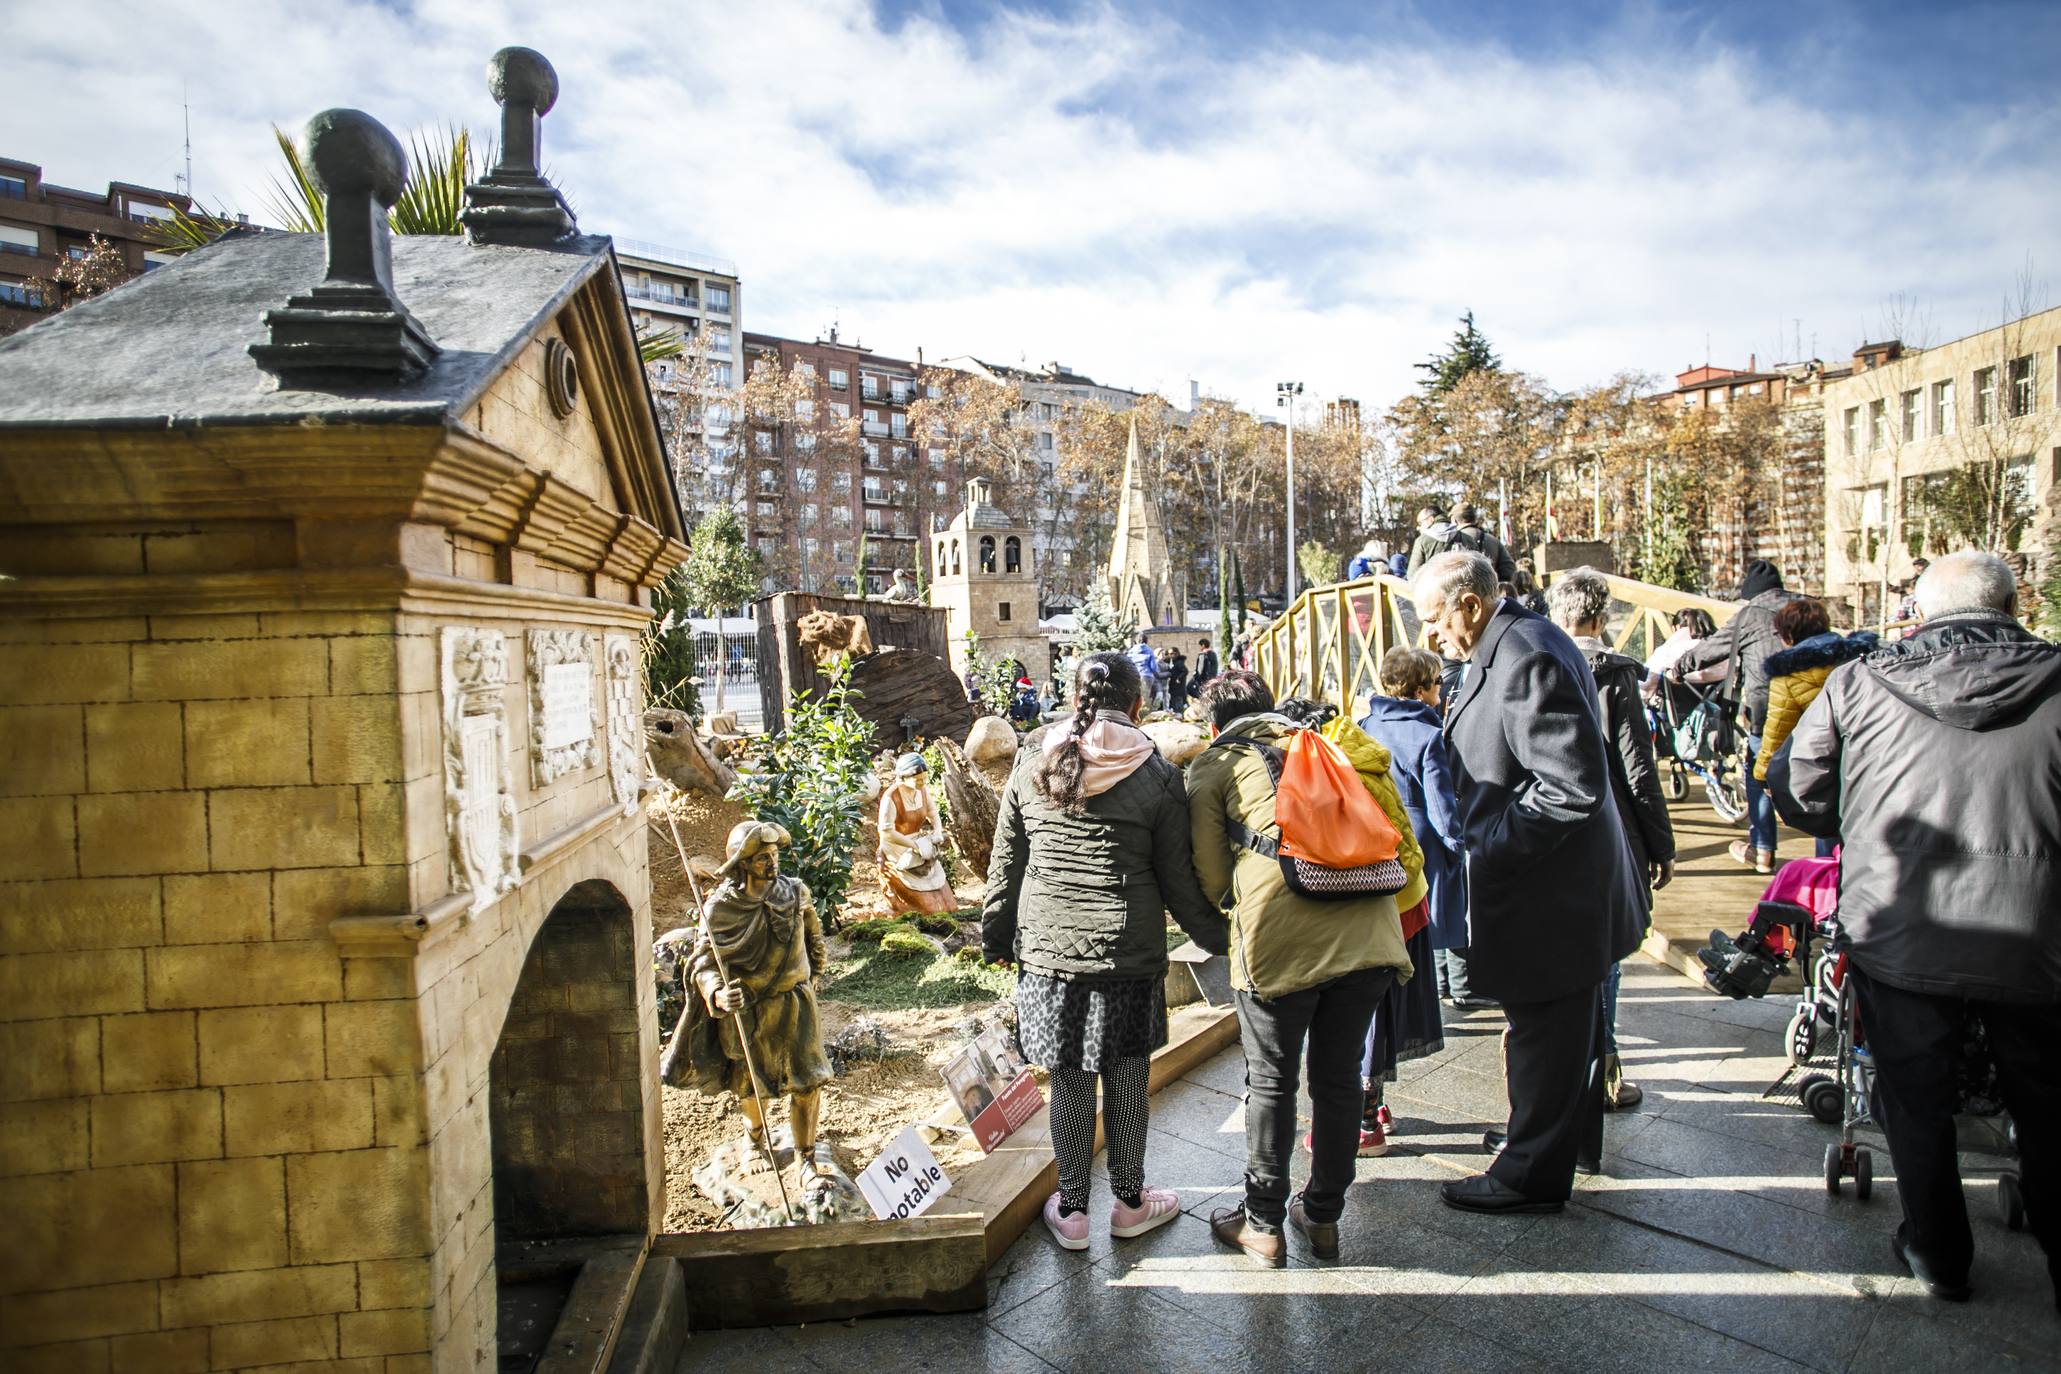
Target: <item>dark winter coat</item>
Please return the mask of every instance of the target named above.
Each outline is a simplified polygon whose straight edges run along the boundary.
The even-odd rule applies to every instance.
[[[1870,976],[1905,990],[1977,999],[2039,1003],[2061,1002],[2061,647],[2037,639],[2003,613],[1982,611],[1932,619],[1913,635],[1834,670],[1769,770],[1768,786],[1784,819],[1801,830],[1843,839],[1839,915],[1855,960]]]
[[[1640,895],[1650,913],[1651,893],[1646,877],[1650,865],[1675,858],[1676,847],[1641,690],[1645,672],[1642,664],[1595,641],[1578,641],[1597,684],[1599,705],[1610,750],[1612,795],[1631,850]]]
[[[1569,996],[1602,982],[1610,967],[1635,949],[1645,925],[1645,905],[1626,835],[1611,793],[1609,756],[1590,669],[1571,639],[1551,622],[1504,599],[1484,630],[1446,717],[1447,739],[1467,857],[1470,907],[1469,977],[1474,990],[1502,1001],[1534,1001]]]
[[[1447,546],[1449,550],[1461,550],[1479,553],[1488,559],[1494,567],[1499,583],[1514,583],[1517,566],[1507,548],[1500,539],[1477,523],[1455,527]]]
[[[1390,773],[1423,853],[1423,873],[1427,879],[1431,940],[1434,949],[1464,948],[1468,940],[1466,874],[1459,819],[1440,715],[1424,702],[1377,695],[1369,701],[1369,713],[1360,722],[1361,729],[1391,751]]]
[[[989,961],[1013,960],[1032,972],[1073,980],[1158,978],[1167,970],[1166,913],[1205,951],[1225,953],[1229,936],[1226,918],[1202,897],[1192,860],[1189,807],[1181,772],[1156,752],[1109,790],[1087,799],[1080,813],[1063,812],[1038,794],[1032,778],[1043,757],[1036,733],[1023,749],[1001,799],[982,917],[983,953]]]
[[[1758,738],[1765,722],[1768,702],[1767,658],[1783,647],[1773,625],[1775,613],[1787,602],[1800,599],[1798,594],[1777,586],[1755,593],[1718,631],[1695,644],[1677,663],[1683,674],[1732,658],[1736,664],[1725,694],[1740,701],[1747,717],[1749,733]]]
[[[1218,657],[1214,648],[1205,650],[1198,655],[1191,679],[1190,691],[1199,693],[1202,687],[1219,674]]]

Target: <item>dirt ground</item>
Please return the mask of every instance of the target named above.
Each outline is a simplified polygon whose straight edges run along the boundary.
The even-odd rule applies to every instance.
[[[855,1177],[902,1127],[929,1120],[960,1129],[932,1144],[947,1175],[980,1157],[947,1095],[938,1067],[964,1044],[960,1023],[994,1005],[986,998],[953,1006],[896,1010],[857,1008],[826,996],[820,1003],[826,1042],[832,1040],[856,1015],[868,1016],[886,1031],[889,1049],[884,1060],[855,1064],[825,1087],[820,1129],[846,1173]],[[690,1177],[714,1145],[744,1135],[744,1121],[730,1097],[707,1098],[691,1088],[662,1087],[667,1183],[666,1230],[711,1230],[723,1224],[715,1208],[695,1188]],[[743,813],[729,801],[675,795],[668,804],[706,893],[706,875],[721,861],[724,839]],[[654,935],[693,923],[695,916],[690,891],[662,815],[654,814],[650,841]],[[853,921],[884,913],[874,861],[875,837],[870,822],[861,838],[844,919]],[[981,881],[961,868],[955,888],[966,907],[978,904]],[[835,934],[828,936],[834,966],[852,956],[851,943]],[[786,1104],[767,1104],[774,1121],[785,1121]]]

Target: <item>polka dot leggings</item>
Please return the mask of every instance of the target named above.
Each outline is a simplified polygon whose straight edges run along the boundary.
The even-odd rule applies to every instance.
[[[1149,1056],[1117,1058],[1101,1073],[1103,1120],[1112,1193],[1129,1205],[1137,1206],[1142,1191],[1148,1122]],[[1056,1066],[1050,1070],[1051,1131],[1059,1175],[1061,1209],[1065,1213],[1085,1212],[1089,1201],[1096,1118],[1096,1073]]]

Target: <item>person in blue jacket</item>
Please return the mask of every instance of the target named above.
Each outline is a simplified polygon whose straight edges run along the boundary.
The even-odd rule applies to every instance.
[[[1459,821],[1438,706],[1442,661],[1430,651],[1399,646],[1388,651],[1378,667],[1382,694],[1372,696],[1360,727],[1392,752],[1391,771],[1424,855],[1429,922],[1421,936],[1423,952],[1432,955],[1418,964],[1437,962],[1437,980],[1418,980],[1454,1002],[1472,1004],[1463,960],[1468,942],[1466,872]]]

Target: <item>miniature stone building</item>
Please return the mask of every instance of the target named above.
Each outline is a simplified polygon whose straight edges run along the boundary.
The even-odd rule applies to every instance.
[[[503,113],[500,164],[467,194],[467,237],[387,239],[384,214],[403,184],[400,146],[367,115],[333,110],[310,122],[307,157],[329,199],[328,235],[233,236],[0,343],[0,682],[8,766],[0,771],[0,1216],[0,1366],[12,1371],[319,1369],[474,1371],[496,1366],[497,1255],[522,1242],[619,1235],[632,1279],[663,1205],[641,760],[639,634],[655,582],[683,556],[680,516],[608,239],[583,236],[536,164],[538,120],[556,97],[556,78],[538,55],[511,48],[489,70]]]
[[[1186,578],[1176,569],[1171,558],[1158,503],[1146,488],[1139,450],[1135,416],[1130,426],[1123,484],[1106,585],[1117,625],[1129,629],[1149,630],[1158,626],[1186,626]]]
[[[966,505],[943,532],[931,535],[930,605],[946,610],[950,660],[954,671],[963,676],[969,664],[967,635],[978,635],[981,654],[991,663],[1019,662],[1041,685],[1050,668],[1049,639],[1039,630],[1039,592],[1030,529],[991,503],[989,481],[975,478],[966,484]]]

